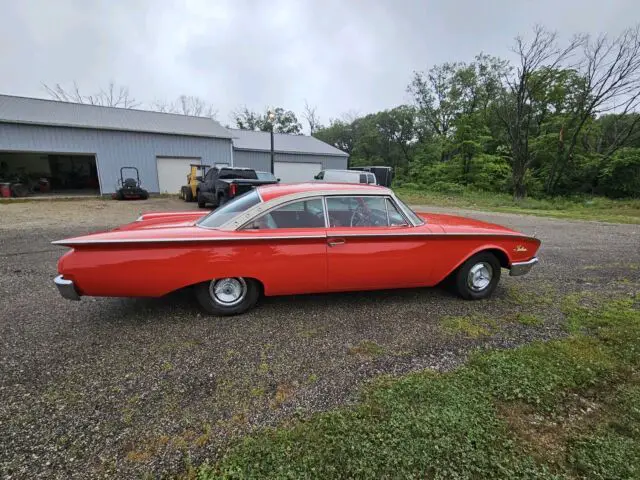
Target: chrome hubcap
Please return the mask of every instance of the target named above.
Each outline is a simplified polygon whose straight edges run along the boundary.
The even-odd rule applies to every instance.
[[[493,271],[491,265],[485,262],[481,262],[476,264],[470,269],[467,280],[467,283],[470,289],[477,292],[484,290],[490,285],[492,279]]]
[[[241,278],[222,278],[224,279],[212,280],[209,287],[209,292],[213,300],[217,303],[227,307],[236,305],[242,301],[245,297],[247,288],[245,280]]]

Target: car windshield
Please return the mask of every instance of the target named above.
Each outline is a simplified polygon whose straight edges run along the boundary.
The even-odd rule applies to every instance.
[[[260,197],[255,189],[253,189],[248,192],[235,198],[224,205],[211,212],[211,213],[197,222],[198,226],[209,228],[217,228],[229,221],[238,215],[261,202]]]
[[[266,172],[256,171],[257,178],[260,180],[275,180],[276,178],[272,173],[268,172]]]
[[[420,225],[425,223],[424,219],[420,217],[410,208],[398,198],[396,196],[395,200],[402,210],[407,217],[416,225]]]

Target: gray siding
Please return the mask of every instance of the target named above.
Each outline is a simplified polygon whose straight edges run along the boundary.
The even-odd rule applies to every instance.
[[[235,150],[234,148],[234,166],[249,168],[252,168],[259,171],[270,171],[270,153],[266,152]]]
[[[321,163],[324,169],[347,169],[347,157],[323,155],[299,154],[276,153],[275,154],[275,161],[282,162],[320,163]],[[266,152],[250,151],[234,149],[234,165],[242,167],[246,167],[264,171],[270,171],[270,153]]]
[[[320,155],[302,154],[293,154],[275,153],[275,161],[290,162],[313,163],[321,163],[323,169],[347,169],[347,157],[341,156]]]
[[[115,189],[121,166],[136,166],[139,170],[143,187],[153,193],[159,192],[156,156],[179,157],[200,157],[205,164],[224,163],[231,163],[231,139],[224,139],[143,133],[25,125],[0,123],[0,151],[25,151],[32,152],[70,154],[74,153],[95,154],[101,190],[103,194],[112,193]]]

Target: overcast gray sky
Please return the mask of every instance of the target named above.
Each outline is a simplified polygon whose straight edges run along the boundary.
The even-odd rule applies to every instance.
[[[229,113],[240,105],[261,111],[266,106],[281,106],[301,113],[305,100],[316,106],[323,122],[349,111],[363,113],[389,108],[408,100],[405,89],[414,70],[423,70],[446,61],[469,61],[480,51],[508,58],[513,39],[518,33],[527,34],[537,22],[568,36],[578,32],[614,34],[640,20],[640,0],[308,0],[0,0],[0,93],[47,98],[41,83],[71,85],[75,79],[83,91],[92,92],[112,80],[128,86],[135,99],[145,102],[174,98],[181,94],[199,95],[217,107],[219,121],[229,123]]]

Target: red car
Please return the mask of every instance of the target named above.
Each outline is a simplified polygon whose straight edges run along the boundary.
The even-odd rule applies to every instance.
[[[78,300],[80,296],[157,297],[182,288],[193,286],[200,304],[211,314],[226,315],[242,313],[253,307],[261,296],[436,286],[447,279],[464,299],[482,299],[490,296],[499,280],[502,268],[509,269],[511,275],[524,275],[539,261],[535,255],[540,245],[539,240],[500,226],[466,218],[446,215],[416,213],[399,200],[390,189],[367,185],[312,183],[263,186],[246,193],[207,215],[197,212],[145,213],[134,222],[110,231],[52,242],[72,248],[59,260],[56,284],[64,298]]]

